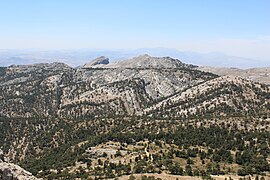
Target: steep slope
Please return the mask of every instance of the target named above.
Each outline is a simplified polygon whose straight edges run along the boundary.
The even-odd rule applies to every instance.
[[[25,65],[15,66],[11,66],[5,69],[5,75],[0,77],[0,102],[1,100],[0,109],[0,116],[17,117],[23,117],[43,115],[47,115],[55,113],[59,105],[59,84],[63,80],[62,76],[67,76],[73,73],[74,71],[72,68],[62,63],[55,63],[47,64],[43,64]]]
[[[102,116],[121,115],[128,115],[137,114],[149,105],[154,103],[181,90],[209,80],[215,78],[216,75],[199,71],[192,68],[193,66],[184,64],[177,60],[169,58],[156,58],[148,56],[141,56],[127,61],[128,67],[122,66],[119,68],[94,68],[95,66],[88,68],[83,67],[75,70],[63,64],[41,64],[26,66],[14,66],[6,68],[6,75],[2,76],[0,87],[1,91],[0,97],[2,101],[0,114],[3,116],[14,117],[54,116],[66,117],[70,118]],[[139,67],[135,64],[139,58]],[[133,66],[135,68],[128,68]]]
[[[150,69],[139,69],[135,68],[129,69],[116,68],[112,69],[103,69],[99,70],[95,69],[81,69],[76,71],[75,75],[77,83],[79,79],[82,79],[80,83],[74,86],[64,86],[61,101],[60,112],[64,112],[63,114],[79,112],[83,114],[101,114],[94,111],[97,109],[105,115],[113,114],[124,115],[129,115],[140,112],[149,105],[175,93],[180,90],[206,81],[217,76],[207,73],[203,73],[199,71],[190,69],[176,69],[172,70]],[[74,104],[72,110],[69,108]],[[80,106],[76,106],[76,104],[80,104]]]
[[[153,116],[161,118],[172,117],[180,117],[184,118],[188,117],[219,116],[235,116],[263,114],[269,114],[270,110],[270,89],[265,85],[242,79],[238,77],[228,76],[223,76],[218,78],[208,81],[180,92],[171,97],[170,97],[147,109],[144,110],[145,114],[149,114]]]
[[[147,55],[143,55],[126,61],[112,64],[100,63],[104,57],[96,59],[91,66],[75,69],[60,63],[28,65],[26,66],[11,66],[2,70],[0,90],[1,107],[0,116],[15,117],[56,116],[68,118],[88,118],[120,115],[123,116],[148,114],[149,108],[158,114],[165,113],[168,118],[170,113],[175,117],[187,117],[195,115],[210,114],[215,111],[218,115],[229,115],[228,112],[233,113],[245,114],[252,109],[258,113],[267,112],[269,96],[269,89],[265,86],[235,78],[225,78],[214,79],[218,77],[213,74],[196,70],[194,66],[185,64],[178,60],[167,57],[163,58],[151,57]],[[164,107],[164,103],[169,104],[165,112],[160,107],[162,102]],[[172,97],[179,96],[179,102],[176,102]],[[259,111],[258,107],[264,110]],[[95,66],[103,66],[98,68]],[[192,94],[193,98],[189,98]]]
[[[197,70],[195,66],[185,64],[178,60],[167,57],[161,58],[151,57],[147,55],[143,55],[129,60],[111,64],[103,63],[103,60],[107,61],[105,57],[97,58],[91,66],[75,69],[61,63],[41,64],[22,66],[11,66],[2,70],[2,75],[0,78],[0,99],[2,102],[0,105],[0,115],[8,117],[34,117],[39,116],[69,118],[87,118],[117,116],[125,116],[151,114],[150,110],[155,112],[155,116],[165,113],[164,117],[177,117],[182,118],[197,115],[213,115],[213,111],[217,115],[244,114],[251,113],[256,114],[267,113],[269,108],[269,88],[263,85],[249,81],[245,81],[239,78],[225,77],[217,78],[218,76],[210,73]],[[173,98],[179,96],[176,100]]]

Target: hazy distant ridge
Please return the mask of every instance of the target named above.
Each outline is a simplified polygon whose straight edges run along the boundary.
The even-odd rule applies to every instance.
[[[179,59],[183,62],[198,65],[208,66],[227,67],[247,68],[260,67],[265,67],[270,66],[270,63],[266,60],[256,60],[247,58],[231,56],[221,53],[216,52],[204,54],[200,53],[179,51],[175,49],[163,48],[140,48],[142,49],[130,50],[93,50],[89,49],[65,50],[6,50],[0,50],[0,66],[8,66],[12,64],[28,64],[48,62],[63,62],[70,65],[74,67],[81,65],[90,60],[100,56],[105,56],[109,58],[113,61],[122,60],[137,56],[143,54],[148,54],[152,56],[158,56],[163,57],[168,56]]]

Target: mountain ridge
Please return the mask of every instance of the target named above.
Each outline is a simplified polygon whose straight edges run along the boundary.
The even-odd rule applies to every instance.
[[[10,66],[6,68],[4,76],[0,77],[3,103],[1,113],[10,116],[17,114],[28,114],[27,116],[41,113],[46,116],[52,113],[59,116],[65,116],[76,117],[78,112],[81,112],[79,116],[95,116],[105,110],[104,116],[111,113],[117,115],[123,115],[142,114],[149,103],[151,104],[156,103],[162,99],[168,98],[178,92],[198,86],[202,83],[206,83],[219,76],[211,73],[198,70],[196,66],[183,63],[179,60],[168,57],[152,57],[148,55],[142,55],[131,59],[114,63],[108,63],[109,59],[104,57],[93,60],[89,66],[75,69],[61,63]],[[238,87],[249,86],[250,83],[242,84],[234,78],[223,78],[224,84],[228,81],[235,81]],[[15,93],[10,100],[4,100],[7,95],[13,91],[7,90],[7,85],[11,85]],[[13,107],[19,109],[19,111],[9,110],[5,109],[15,102],[21,102]],[[26,85],[27,89],[32,89],[28,92],[23,92],[21,88],[22,83]],[[269,89],[263,85],[261,91],[267,94]],[[50,98],[52,102],[41,102],[44,99]],[[252,89],[253,93],[257,94],[256,89]],[[34,107],[31,103],[39,103]],[[261,108],[268,105],[267,101]],[[213,88],[209,85],[208,89]],[[232,83],[228,86],[234,86]],[[218,87],[222,89],[226,87]],[[246,110],[242,109],[243,113]]]
[[[221,76],[228,75],[232,75],[237,76],[258,82],[264,83],[269,85],[270,83],[270,67],[260,68],[241,69],[237,68],[233,68],[217,67],[204,66],[200,66],[196,69],[203,71],[209,72],[220,75]]]

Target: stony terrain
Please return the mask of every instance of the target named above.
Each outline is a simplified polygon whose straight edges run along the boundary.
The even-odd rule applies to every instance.
[[[0,68],[0,147],[12,162],[18,163],[38,177],[50,179],[82,179],[91,178],[105,179],[117,177],[128,177],[132,174],[153,174],[157,179],[161,173],[163,178],[177,176],[181,178],[190,176],[208,178],[218,175],[246,176],[251,175],[269,176],[270,150],[269,146],[270,132],[269,126],[270,106],[270,90],[269,85],[239,76],[217,75],[211,72],[201,71],[199,67],[183,63],[179,60],[168,57],[152,57],[145,54],[125,61],[110,63],[108,58],[100,57],[78,68],[73,68],[61,63],[48,63],[29,65],[15,65]]]
[[[68,118],[104,116],[119,115],[124,116],[133,114],[138,115],[148,114],[154,111],[159,111],[159,114],[168,108],[174,117],[187,117],[194,114],[207,115],[218,108],[217,114],[222,115],[228,113],[267,113],[269,104],[269,88],[268,86],[242,79],[238,77],[219,77],[214,74],[197,70],[195,66],[185,64],[178,60],[167,57],[161,58],[157,58],[143,55],[129,60],[110,64],[107,58],[101,57],[87,64],[81,68],[74,69],[64,64],[59,63],[47,64],[40,64],[25,66],[12,66],[2,69],[2,75],[0,78],[0,94],[1,106],[0,115],[11,117],[33,117],[38,115],[47,116],[56,116]],[[243,105],[247,101],[251,102]],[[225,108],[230,110],[225,112]]]
[[[4,156],[3,152],[0,148],[0,179],[3,180],[36,180],[39,178],[34,177],[31,173],[25,170],[19,166],[12,163],[9,163],[8,158]]]

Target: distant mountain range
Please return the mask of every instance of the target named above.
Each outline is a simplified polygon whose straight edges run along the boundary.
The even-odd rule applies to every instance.
[[[175,49],[163,48],[140,48],[142,49],[128,50],[103,50],[81,49],[59,50],[44,50],[32,49],[10,50],[0,50],[0,66],[8,66],[14,64],[18,65],[21,64],[29,64],[47,62],[49,63],[54,62],[62,62],[74,67],[81,65],[85,62],[100,56],[105,56],[109,58],[113,61],[123,60],[137,56],[143,54],[148,54],[152,56],[164,57],[167,56],[178,59],[186,63],[202,66],[229,67],[234,67],[243,69],[257,67],[263,67],[270,66],[270,62],[266,60],[257,60],[241,57],[232,56],[217,52],[207,53],[206,54],[194,52],[183,51],[179,51]]]

